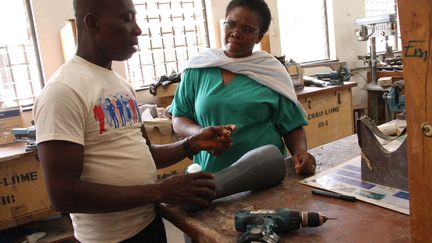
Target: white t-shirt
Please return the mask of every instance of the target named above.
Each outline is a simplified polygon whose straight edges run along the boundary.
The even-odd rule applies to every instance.
[[[142,185],[155,182],[157,173],[153,159],[140,130],[142,123],[133,88],[122,78],[114,72],[91,63],[76,55],[55,73],[39,96],[34,106],[34,116],[36,127],[37,143],[52,140],[63,140],[73,142],[84,146],[84,162],[81,180],[91,182],[121,186]],[[83,243],[90,242],[117,242],[130,238],[147,226],[155,217],[154,204],[112,213],[92,214],[71,214],[76,238]]]

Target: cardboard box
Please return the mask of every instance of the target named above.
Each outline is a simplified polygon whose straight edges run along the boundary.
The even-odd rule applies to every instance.
[[[292,64],[294,65],[288,65],[286,68],[292,80],[295,90],[298,91],[303,90],[304,86],[304,67],[303,69],[300,65],[296,65]]]
[[[0,210],[0,230],[36,220],[55,214],[55,212],[51,209],[48,194],[46,190],[41,165],[36,159],[36,154],[33,152],[24,152],[24,144],[19,147],[20,152],[11,155],[9,152],[17,148],[14,143],[14,146],[10,145],[0,147]]]
[[[145,128],[148,136],[152,144],[166,144],[175,142],[179,140],[179,139],[175,134],[172,129],[172,121],[168,118],[157,118],[153,120],[144,121]],[[183,173],[188,166],[192,164],[192,160],[186,158],[171,166],[164,168],[158,170],[158,179],[162,179],[174,174],[179,174]]]
[[[23,127],[23,122],[20,108],[19,107],[15,107],[13,108],[1,108],[0,111],[0,145],[4,144],[13,143],[15,142],[15,138],[11,131],[14,128],[19,128]]]
[[[157,91],[156,96],[159,100],[160,104],[162,107],[166,107],[170,105],[172,102],[178,83],[171,83],[165,88],[161,87],[161,86],[157,88]]]

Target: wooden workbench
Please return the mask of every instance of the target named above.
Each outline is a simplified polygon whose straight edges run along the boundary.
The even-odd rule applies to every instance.
[[[235,242],[239,235],[234,229],[234,212],[252,205],[257,209],[287,208],[306,211],[319,211],[330,217],[336,217],[338,220],[331,220],[320,227],[314,228],[302,228],[296,231],[281,235],[281,242],[408,242],[410,238],[409,216],[360,201],[352,202],[312,195],[310,188],[297,182],[304,177],[293,174],[293,168],[290,162],[287,167],[287,176],[281,184],[275,187],[258,192],[244,192],[214,201],[208,208],[194,213],[186,213],[180,206],[162,205],[161,210],[164,217],[197,242],[216,242],[220,243]],[[317,158],[317,173],[360,155],[356,134],[334,142],[312,149],[311,153]]]

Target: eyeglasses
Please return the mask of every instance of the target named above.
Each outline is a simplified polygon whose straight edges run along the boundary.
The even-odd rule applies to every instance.
[[[246,35],[255,35],[259,33],[259,29],[254,28],[250,26],[244,26],[240,27],[236,25],[237,24],[231,21],[226,21],[223,23],[225,30],[225,32],[230,31],[232,32],[236,30],[240,32],[241,34]]]

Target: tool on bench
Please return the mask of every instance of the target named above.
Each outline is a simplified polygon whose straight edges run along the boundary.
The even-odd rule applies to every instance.
[[[244,233],[239,238],[237,242],[254,242],[275,243],[279,242],[279,233],[284,233],[299,229],[300,227],[316,227],[324,224],[327,220],[336,218],[329,218],[321,213],[317,212],[298,211],[296,210],[284,208],[278,208],[273,210],[240,210],[235,213],[235,227],[236,231]]]
[[[383,98],[387,103],[388,105],[389,111],[394,112],[405,112],[405,105],[406,101],[404,93],[404,82],[402,79],[391,84],[390,90],[388,92],[384,93]]]
[[[343,81],[349,81],[351,76],[351,72],[350,71],[346,65],[342,65],[337,71],[331,71],[327,73],[316,73],[315,76],[320,80],[326,81],[330,84],[328,85],[341,85],[345,82]]]
[[[343,85],[345,81],[350,81],[351,73],[346,63],[346,62],[335,60],[336,61],[319,62],[303,64],[300,66],[304,69],[322,67],[326,67],[331,69],[331,71],[327,72],[316,73],[316,74],[309,76],[303,76],[304,84],[305,86],[309,86],[324,87],[328,85]]]
[[[24,128],[13,128],[11,132],[15,136],[15,140],[19,142],[27,142],[26,147],[26,151],[35,151],[37,150],[36,141],[36,130],[34,126],[30,126],[32,127]]]
[[[401,135],[393,137],[386,135],[380,131],[369,117],[363,117],[357,120],[357,130],[358,142],[361,149],[361,176],[362,180],[372,182],[381,185],[408,191],[408,174],[407,151],[407,139],[405,138],[400,146],[394,151],[389,151],[378,141],[377,136],[386,141],[394,140],[405,134],[406,130],[402,131]]]
[[[328,82],[321,80],[320,80],[317,78],[309,76],[303,76],[304,84],[307,86],[325,87],[328,85]]]
[[[319,195],[333,198],[340,199],[347,201],[355,202],[356,201],[356,197],[354,196],[345,195],[333,192],[327,191],[322,190],[312,189],[312,194],[317,195]]]

